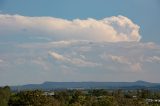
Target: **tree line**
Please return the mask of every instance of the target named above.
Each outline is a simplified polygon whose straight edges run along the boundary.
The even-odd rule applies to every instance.
[[[9,86],[5,86],[7,87],[1,87],[0,90],[0,106],[160,106],[160,105],[157,101],[157,103],[147,103],[145,100],[148,98],[156,99],[160,99],[160,93],[159,91],[155,92],[145,89],[135,90],[124,90],[120,89],[114,90],[96,89],[82,90],[56,90],[52,91],[32,90],[15,92],[11,92]],[[52,95],[48,94],[52,92],[54,92],[54,94]]]

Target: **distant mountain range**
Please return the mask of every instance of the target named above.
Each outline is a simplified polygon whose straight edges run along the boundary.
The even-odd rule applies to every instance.
[[[137,81],[135,82],[45,82],[41,84],[30,84],[18,86],[11,86],[11,89],[14,90],[26,90],[39,89],[46,90],[63,89],[146,89],[144,88],[151,89],[160,89],[160,83],[153,83],[142,81]]]

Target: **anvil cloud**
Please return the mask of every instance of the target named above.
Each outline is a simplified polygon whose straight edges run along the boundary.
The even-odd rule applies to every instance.
[[[72,39],[77,40],[75,39],[82,40],[105,41],[110,42],[129,41],[127,42],[134,41],[138,41],[142,38],[141,37],[139,33],[139,29],[140,27],[131,21],[131,20],[124,16],[118,15],[120,16],[115,16],[109,17],[99,20],[91,18],[86,19],[84,20],[78,19],[68,20],[59,18],[49,17],[33,17],[17,15],[0,14],[0,34],[4,36],[25,35],[37,36],[39,37],[48,36],[55,40],[68,40]]]

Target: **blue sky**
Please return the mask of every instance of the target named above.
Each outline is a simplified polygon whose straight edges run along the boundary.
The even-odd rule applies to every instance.
[[[159,74],[160,54],[160,20],[160,0],[123,0],[119,1],[113,0],[42,0],[1,0],[0,3],[0,85],[4,85],[9,84],[13,85],[29,83],[40,83],[46,81],[129,81],[144,80],[154,82],[160,82]]]

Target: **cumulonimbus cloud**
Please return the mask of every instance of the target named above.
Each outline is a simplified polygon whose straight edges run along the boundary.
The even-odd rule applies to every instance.
[[[68,40],[72,39],[83,40],[106,41],[109,42],[130,41],[138,41],[142,38],[141,37],[139,33],[139,29],[140,27],[134,23],[129,19],[126,17],[120,15],[118,16],[114,16],[106,18],[99,20],[91,18],[89,18],[85,20],[76,19],[70,20],[63,19],[51,17],[31,17],[18,15],[0,14],[0,35],[6,36],[21,35],[42,36],[46,36],[51,37],[55,40],[64,40],[68,39]]]

